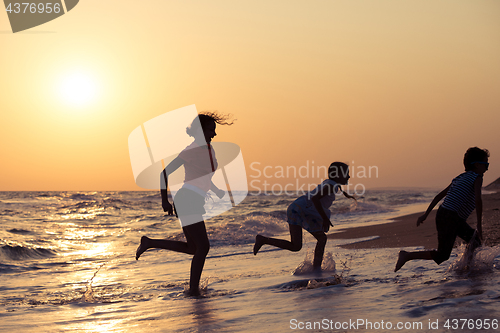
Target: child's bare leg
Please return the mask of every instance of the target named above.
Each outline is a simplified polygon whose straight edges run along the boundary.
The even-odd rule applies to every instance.
[[[314,255],[313,266],[314,270],[321,270],[321,266],[324,254],[324,252],[327,240],[327,237],[325,233],[321,231],[312,233],[311,234],[317,239],[317,243],[315,249]]]
[[[407,261],[419,259],[428,260],[433,260],[432,253],[435,251],[417,251],[413,252],[401,251],[400,250],[398,260],[396,264],[394,272],[397,272]]]
[[[290,234],[291,238],[291,241],[289,241],[273,238],[266,237],[261,235],[257,235],[253,251],[255,256],[262,246],[266,244],[296,252],[301,250],[302,244],[302,227],[295,225],[289,225]]]

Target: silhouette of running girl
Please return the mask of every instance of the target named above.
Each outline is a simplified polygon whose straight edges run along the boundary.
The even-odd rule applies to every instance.
[[[171,162],[165,168],[160,175],[162,206],[164,211],[172,216],[174,210],[180,221],[187,242],[159,239],[153,239],[143,236],[136,252],[136,261],[147,250],[153,248],[159,248],[193,255],[190,274],[189,296],[200,296],[199,284],[206,257],[210,248],[210,244],[203,219],[205,199],[209,190],[213,192],[221,199],[226,193],[214,185],[211,179],[217,167],[217,162],[214,150],[210,144],[212,140],[216,135],[216,124],[231,126],[232,122],[228,122],[228,117],[212,112],[206,112],[198,115],[185,131],[194,138],[193,142],[187,147]],[[175,207],[169,202],[167,193],[168,183],[168,176],[181,166],[185,167],[185,180],[182,188],[177,191],[173,200]]]

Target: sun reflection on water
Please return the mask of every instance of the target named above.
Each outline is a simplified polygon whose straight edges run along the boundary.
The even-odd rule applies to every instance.
[[[62,213],[61,218],[65,220],[90,220],[94,219],[105,212],[105,208],[101,207],[94,207],[90,208],[78,208],[74,213],[75,209],[70,209],[66,210]]]
[[[81,249],[70,252],[63,254],[66,256],[75,256],[79,259],[90,258],[94,259],[99,256],[108,256],[113,253],[112,248],[112,243],[86,243],[81,245]],[[75,244],[72,243],[70,247],[75,247]]]

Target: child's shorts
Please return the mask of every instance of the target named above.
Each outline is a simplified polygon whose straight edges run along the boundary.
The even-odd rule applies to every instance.
[[[472,239],[475,230],[467,224],[466,220],[459,217],[457,213],[442,207],[440,207],[437,212],[436,217],[436,226],[438,234],[438,250],[432,252],[432,257],[435,262],[439,264],[447,260],[450,256],[457,236],[459,237],[468,243]],[[481,245],[479,238],[477,238],[477,244],[473,244],[476,248]]]

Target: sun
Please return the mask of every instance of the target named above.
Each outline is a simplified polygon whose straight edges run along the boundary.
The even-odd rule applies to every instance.
[[[75,72],[68,73],[62,76],[59,82],[59,87],[58,91],[61,98],[65,103],[73,106],[80,107],[88,106],[90,104],[96,101],[99,90],[97,81],[91,74],[82,72],[75,71]]]

